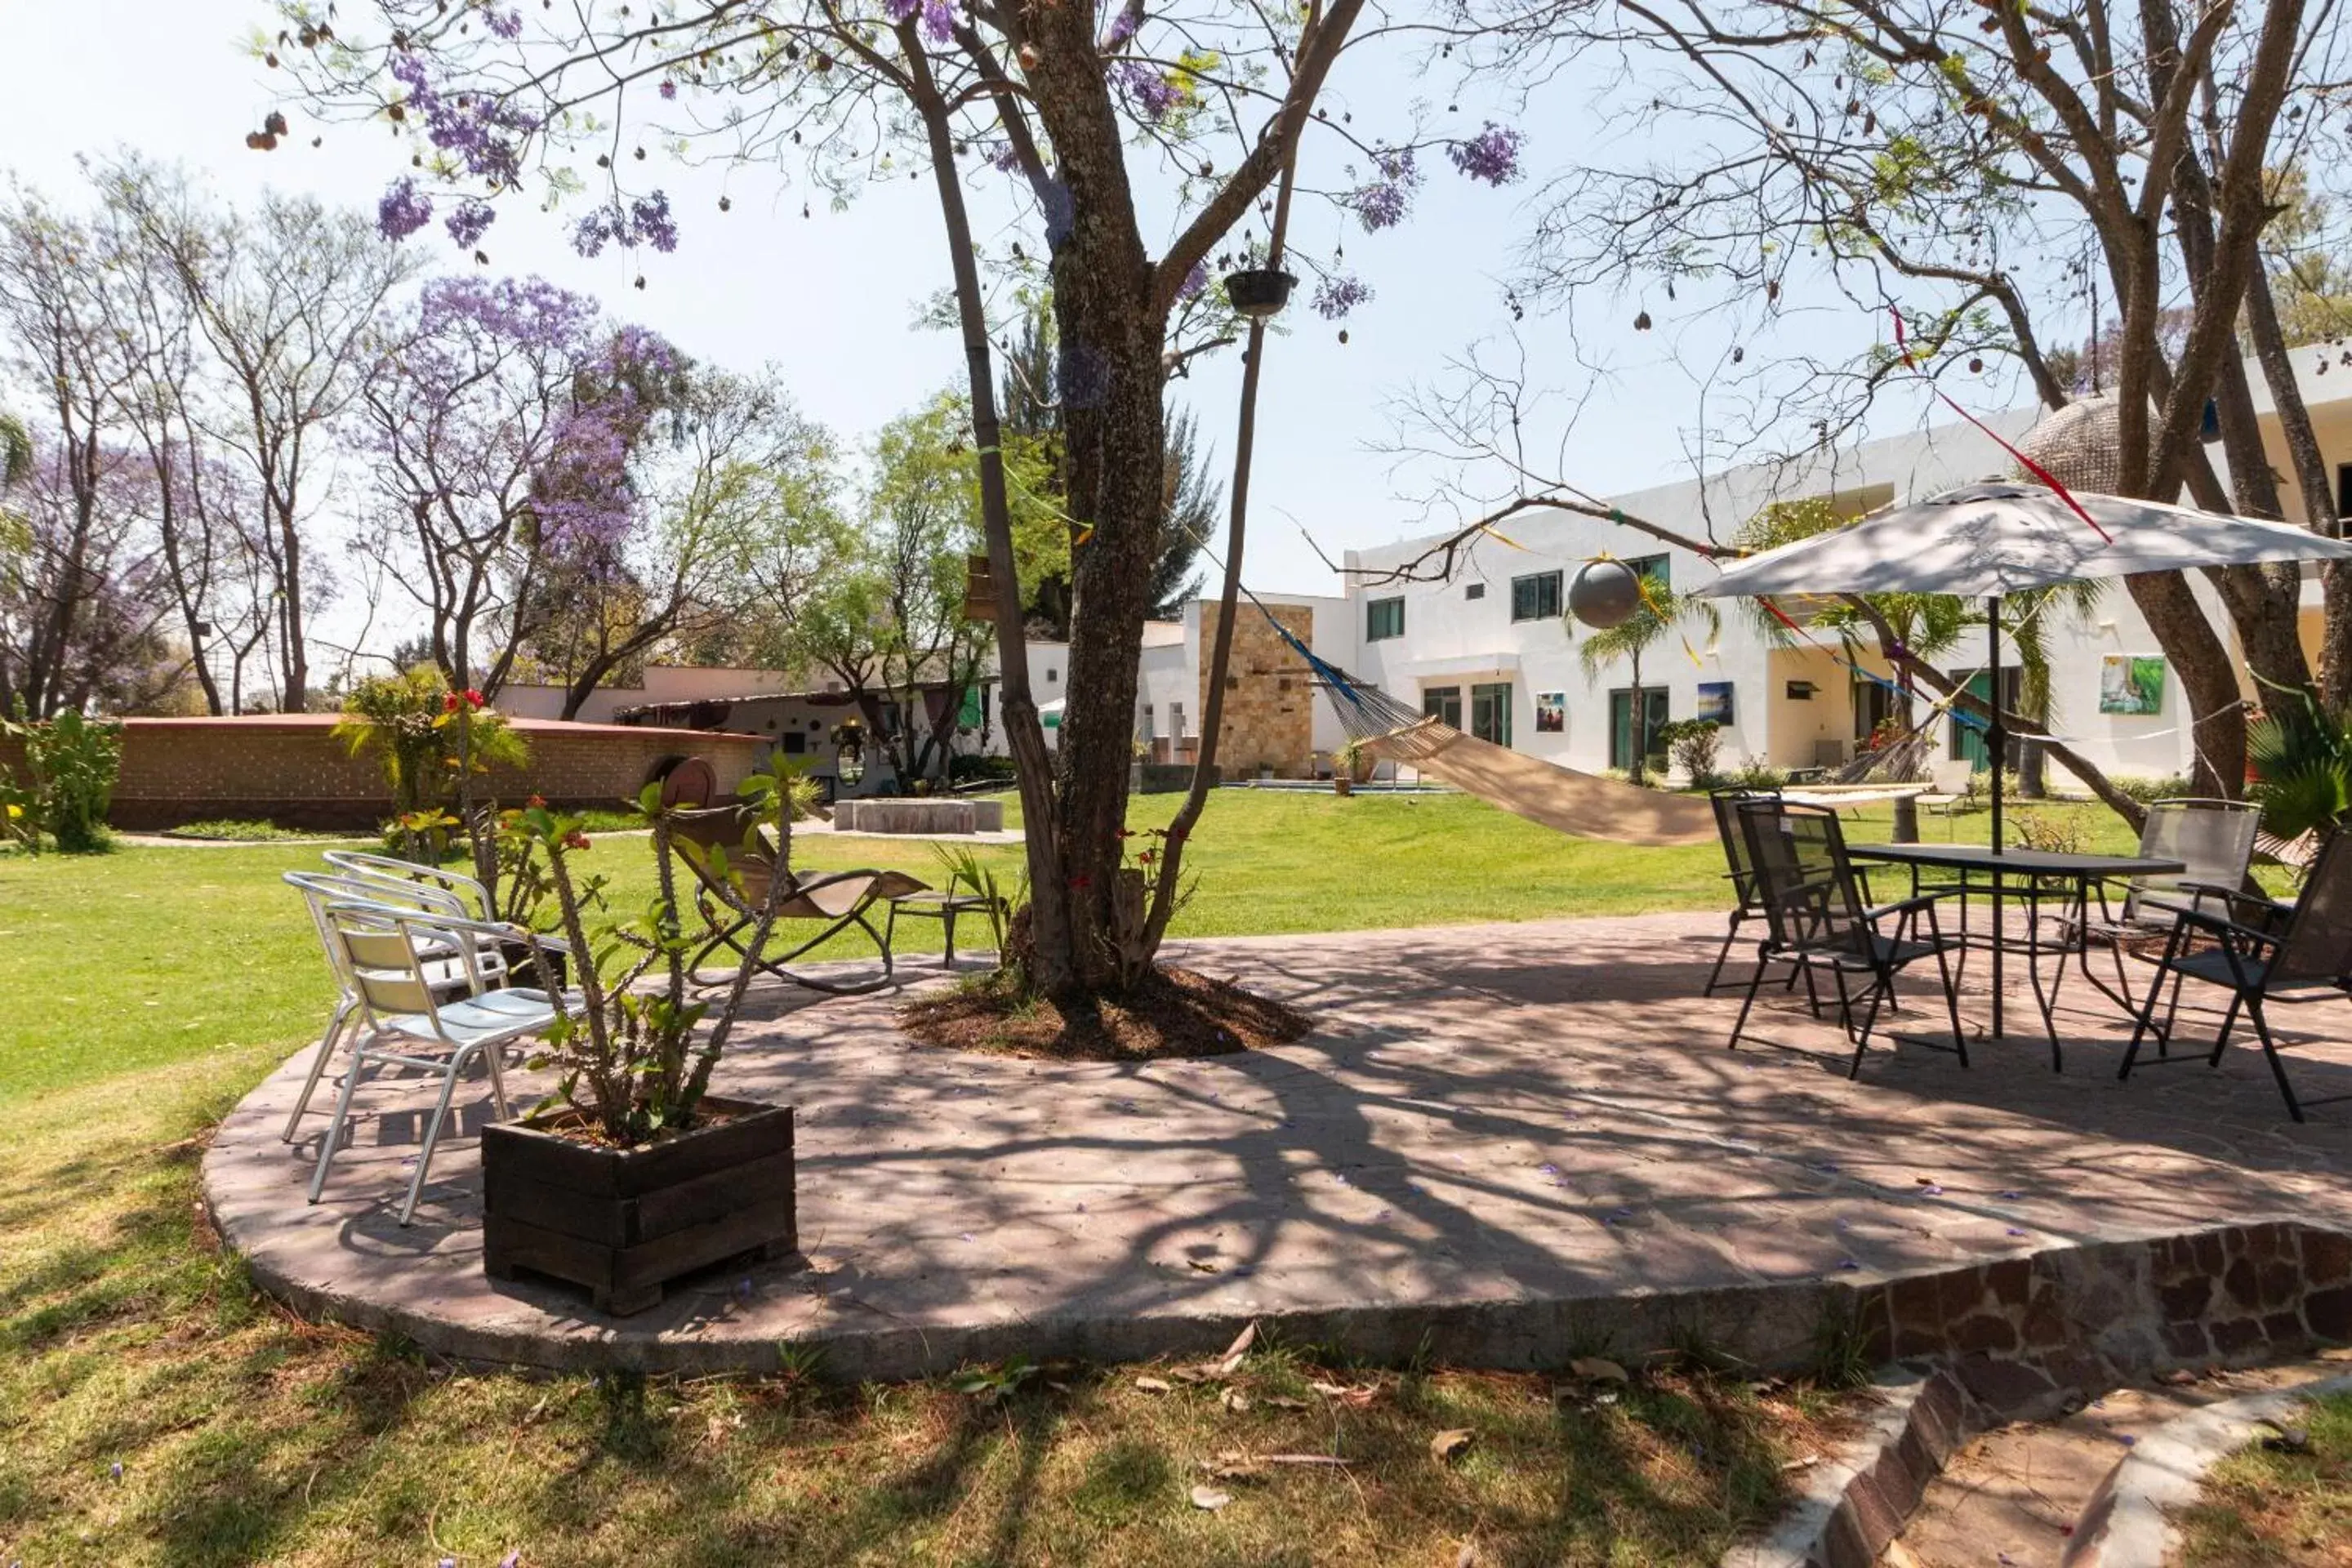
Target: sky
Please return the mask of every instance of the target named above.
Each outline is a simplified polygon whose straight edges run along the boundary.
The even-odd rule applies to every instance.
[[[1608,494],[1693,477],[1692,441],[1704,407],[1685,364],[1719,353],[1723,331],[1650,293],[1517,323],[1518,349],[1496,340],[1515,328],[1502,297],[1544,170],[1610,149],[1609,125],[1570,73],[1510,121],[1524,129],[1529,180],[1498,191],[1467,183],[1437,162],[1406,225],[1373,237],[1323,204],[1302,202],[1293,228],[1300,241],[1327,248],[1337,240],[1375,296],[1339,329],[1295,304],[1265,367],[1244,574],[1258,590],[1338,592],[1338,580],[1320,559],[1442,527],[1424,508],[1434,470],[1397,470],[1395,407],[1417,387],[1441,386],[1471,344],[1526,359],[1530,382],[1566,393],[1579,408],[1560,464],[1582,489]],[[927,180],[870,188],[843,213],[813,201],[775,168],[677,169],[659,176],[678,212],[682,242],[674,255],[612,250],[593,262],[571,252],[561,216],[509,203],[485,244],[498,272],[539,272],[668,336],[692,355],[742,368],[774,363],[807,412],[854,444],[963,374],[953,335],[913,324],[922,306],[948,282],[939,215]],[[272,185],[368,208],[405,163],[405,150],[384,128],[313,125],[242,46],[256,26],[275,22],[265,0],[0,0],[0,167],[57,198],[75,193],[78,156],[128,148],[188,166],[233,204]],[[1199,363],[1174,396],[1194,411],[1221,470],[1229,471],[1240,366],[1232,353]],[[1335,108],[1444,89],[1378,58],[1343,60],[1330,89]],[[1874,326],[1822,302],[1811,343],[1869,343]],[[247,151],[242,140],[273,109],[289,113],[294,131],[273,153]],[[473,265],[440,241],[437,226],[419,236],[449,268]],[[1491,107],[1465,101],[1456,121],[1470,131]],[[1307,174],[1337,178],[1328,152],[1310,154]],[[1646,307],[1659,330],[1637,334],[1630,321]]]

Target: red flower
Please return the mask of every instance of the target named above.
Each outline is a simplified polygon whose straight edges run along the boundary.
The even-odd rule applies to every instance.
[[[445,712],[454,713],[457,709],[460,700],[458,694],[454,691],[445,693],[443,703]]]
[[[591,847],[591,842],[586,833],[579,829],[574,829],[565,836],[563,841],[566,847],[576,850],[586,851]]]
[[[474,710],[479,710],[485,704],[482,693],[478,689],[467,689],[464,694],[467,701]]]
[[[529,799],[527,803],[528,807],[533,809],[545,809],[548,804],[543,795],[533,794]]]

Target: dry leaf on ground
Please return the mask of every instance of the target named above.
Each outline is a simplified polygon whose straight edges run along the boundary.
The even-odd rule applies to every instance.
[[[1239,1389],[1228,1387],[1222,1391],[1219,1401],[1224,1408],[1234,1413],[1243,1413],[1248,1409],[1251,1402],[1248,1396]]]
[[[1190,1489],[1190,1500],[1196,1509],[1213,1512],[1223,1509],[1234,1500],[1231,1493],[1214,1488],[1196,1485]]]
[[[1630,1382],[1630,1374],[1622,1365],[1612,1360],[1599,1357],[1580,1357],[1571,1361],[1570,1370],[1577,1376],[1591,1379],[1619,1382]]]
[[[1238,1369],[1255,1341],[1257,1331],[1254,1321],[1244,1329],[1229,1347],[1223,1359],[1219,1370],[1222,1375],[1230,1375]]]
[[[1164,1394],[1171,1391],[1171,1384],[1166,1380],[1152,1376],[1139,1376],[1135,1381],[1135,1387],[1139,1391],[1155,1394]]]
[[[1442,1463],[1448,1461],[1467,1448],[1473,1440],[1475,1434],[1471,1429],[1456,1428],[1439,1431],[1430,1439],[1429,1448],[1433,1458]]]

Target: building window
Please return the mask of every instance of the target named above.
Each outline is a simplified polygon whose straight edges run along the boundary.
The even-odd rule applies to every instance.
[[[1465,591],[1465,600],[1476,601],[1484,598],[1486,592],[1486,584],[1482,583],[1473,583],[1466,585]]]
[[[782,752],[790,755],[806,755],[806,734],[797,730],[784,731],[781,737]]]
[[[1058,668],[1049,666],[1045,672],[1045,679],[1049,684],[1058,681]]]
[[[1185,730],[1185,712],[1181,703],[1171,703],[1170,709],[1170,733],[1171,740],[1181,741],[1184,737]]]
[[[1154,710],[1151,704],[1142,705],[1139,737],[1148,743],[1154,739]]]
[[[1649,580],[1662,589],[1672,589],[1670,557],[1664,553],[1627,559],[1623,563],[1635,574]]]
[[[1368,601],[1366,640],[1381,640],[1401,637],[1404,631],[1404,599],[1400,596]]]
[[[1433,718],[1452,728],[1460,729],[1462,722],[1462,693],[1459,686],[1424,688],[1423,694],[1423,711],[1425,717]]]
[[[1511,583],[1513,622],[1558,618],[1561,612],[1562,572],[1553,571],[1513,578]]]

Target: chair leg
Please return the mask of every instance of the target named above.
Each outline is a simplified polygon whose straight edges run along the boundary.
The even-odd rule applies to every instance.
[[[2117,1076],[2119,1081],[2128,1079],[2144,1039],[2155,1028],[2154,1015],[2163,994],[2163,975],[2160,971],[2148,988],[2146,1002],[2140,1011],[2133,1035],[2120,1063]],[[2164,1035],[2159,1033],[2159,1058],[2162,1056]],[[2177,1006],[2179,992],[2177,978],[2173,998]]]
[[[1955,1053],[1961,1067],[1966,1069],[1969,1064],[1965,1037],[1957,1002],[1958,985],[1946,952],[1939,943],[1936,954],[1954,1042]]]
[[[2260,994],[2247,997],[2247,1011],[2254,1026],[2272,1072],[2293,1121],[2298,1123],[2305,1121],[2305,1113],[2292,1087],[2273,1039],[2268,1027]]]
[[[351,997],[339,1000],[330,1023],[322,1036],[302,1089],[281,1135],[281,1141],[289,1143],[296,1142],[301,1120],[355,1006]]]
[[[344,1136],[346,1122],[358,1083],[367,1066],[366,1049],[363,1045],[354,1048],[331,1122],[322,1138],[309,1195],[309,1202],[315,1204],[320,1201],[333,1153]]]
[[[2223,1056],[2227,1041],[2234,1027],[2239,1012],[2248,1002],[2246,994],[2240,992],[2233,994],[2208,1059],[2209,1068],[2218,1067]]]
[[[1728,1048],[1736,1050],[1756,1000],[1768,967],[1769,948],[1769,942],[1759,942],[1755,971],[1747,987],[1742,1005],[1727,1044]]]
[[[1714,994],[1718,987],[1722,974],[1737,940],[1745,910],[1735,910],[1730,916],[1728,929],[1702,992],[1702,996]]]
[[[1893,979],[1892,973],[1876,973],[1867,996],[1868,1003],[1861,1030],[1855,1037],[1856,1048],[1848,1074],[1850,1081],[1857,1079],[1879,1009],[1881,999],[1891,993]]]
[[[404,1227],[411,1224],[429,1167],[429,1163],[468,1051],[460,1051],[452,1057],[443,1075],[440,1093],[425,1131],[422,1146],[417,1156],[417,1165],[396,1223]]]

